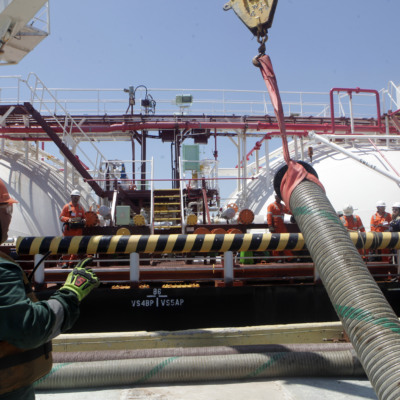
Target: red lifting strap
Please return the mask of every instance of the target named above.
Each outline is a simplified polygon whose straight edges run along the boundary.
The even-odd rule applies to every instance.
[[[305,179],[312,181],[320,186],[324,190],[323,186],[315,176],[307,172],[302,165],[290,159],[283,109],[278,87],[277,80],[273,68],[272,63],[269,56],[265,55],[258,58],[260,69],[264,80],[266,84],[282,136],[282,141],[285,161],[288,165],[288,169],[281,182],[281,196],[286,206],[289,208],[289,202],[291,194],[294,189],[299,183]]]

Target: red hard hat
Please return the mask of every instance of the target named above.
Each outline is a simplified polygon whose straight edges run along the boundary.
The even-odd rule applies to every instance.
[[[11,198],[6,187],[6,186],[2,180],[0,178],[0,204],[2,203],[6,203],[10,204],[14,203],[18,203],[19,202],[12,198]]]

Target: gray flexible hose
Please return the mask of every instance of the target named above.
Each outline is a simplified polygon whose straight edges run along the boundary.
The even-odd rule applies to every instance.
[[[280,345],[276,344],[254,345],[222,346],[192,347],[163,348],[145,349],[119,350],[83,351],[79,352],[53,352],[53,362],[57,363],[76,362],[85,362],[127,359],[163,357],[199,356],[218,355],[237,354],[283,352],[290,351],[294,352],[337,351],[349,350],[353,349],[352,343],[299,343],[297,344],[290,344]]]
[[[345,351],[313,352],[280,352],[261,354],[222,355],[204,356],[155,358],[68,363],[54,365],[50,373],[34,384],[36,389],[47,390],[77,388],[102,387],[161,383],[227,380],[253,379],[298,376],[363,376],[364,372],[353,350]]]
[[[379,399],[400,399],[400,322],[369,272],[352,242],[347,231],[344,227],[322,189],[315,183],[305,180],[296,187],[290,196],[290,207],[301,231],[314,262],[333,305],[349,337]]]

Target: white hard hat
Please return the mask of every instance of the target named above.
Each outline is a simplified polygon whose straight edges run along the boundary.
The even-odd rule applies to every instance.
[[[394,204],[393,202],[392,208],[400,208],[400,202],[395,202]]]
[[[79,191],[75,189],[75,190],[72,191],[70,195],[71,196],[81,196],[80,192]]]
[[[376,207],[386,207],[386,202],[382,200],[380,200],[376,203]]]
[[[111,210],[108,206],[102,205],[101,205],[98,210],[98,213],[105,218],[109,216],[110,216],[111,212]]]
[[[354,210],[352,205],[348,204],[347,204],[343,206],[343,214],[346,216],[350,216],[352,215]]]

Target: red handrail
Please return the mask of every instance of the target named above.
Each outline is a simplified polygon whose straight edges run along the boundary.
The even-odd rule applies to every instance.
[[[360,93],[371,93],[375,94],[376,98],[377,112],[378,127],[380,128],[382,127],[381,120],[380,102],[379,93],[377,90],[371,89],[349,88],[332,88],[330,91],[330,99],[331,115],[332,133],[336,132],[335,131],[335,124],[334,107],[334,103],[333,96],[334,92],[346,92],[351,96],[353,92],[357,94]]]

